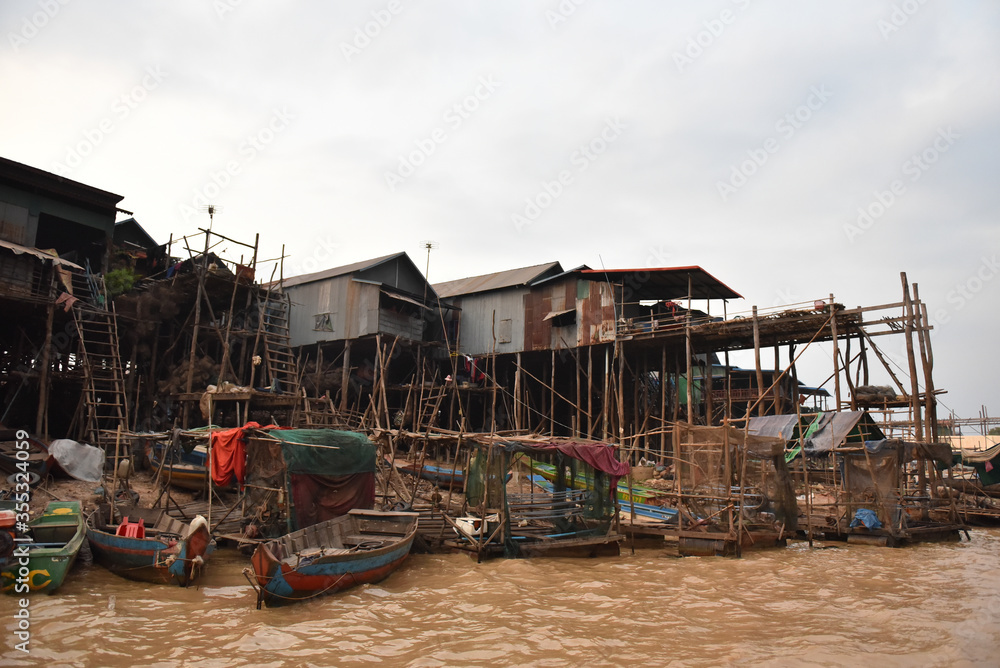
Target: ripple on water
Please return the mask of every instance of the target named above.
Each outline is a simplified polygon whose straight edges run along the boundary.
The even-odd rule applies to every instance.
[[[277,609],[254,610],[255,596],[240,573],[246,562],[236,554],[211,564],[203,588],[156,587],[128,582],[96,567],[79,569],[56,596],[32,599],[33,651],[27,663],[16,653],[9,634],[0,652],[3,665],[175,665],[187,661],[212,668],[248,665],[282,666],[385,663],[410,666],[477,665],[595,666],[643,663],[700,666],[727,664],[782,666],[792,662],[840,666],[878,661],[879,668],[912,665],[991,665],[1000,636],[1000,576],[996,569],[1000,530],[974,532],[973,541],[893,550],[854,546],[811,550],[802,542],[785,549],[749,554],[743,559],[665,559],[663,551],[643,550],[614,559],[501,561],[477,564],[463,555],[413,555],[401,570],[380,584]]]

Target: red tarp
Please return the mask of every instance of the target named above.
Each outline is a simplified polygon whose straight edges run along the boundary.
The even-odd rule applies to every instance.
[[[244,436],[245,430],[260,428],[260,424],[256,422],[248,422],[243,427],[213,432],[211,436],[211,475],[214,483],[219,486],[229,485],[234,475],[241,486],[245,477],[246,453],[246,442]]]
[[[353,508],[371,509],[374,505],[375,495],[375,473],[365,472],[340,476],[328,476],[305,474],[294,474],[290,475],[292,501],[294,505],[296,521],[299,529],[346,514]]]

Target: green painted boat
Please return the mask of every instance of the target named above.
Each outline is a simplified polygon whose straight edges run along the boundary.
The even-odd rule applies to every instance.
[[[73,564],[86,536],[86,526],[79,501],[67,502],[49,502],[42,516],[29,523],[33,543],[17,543],[12,555],[0,565],[0,585],[6,594],[21,595],[29,592],[53,592],[61,586]],[[27,568],[27,579],[18,582],[18,573]]]

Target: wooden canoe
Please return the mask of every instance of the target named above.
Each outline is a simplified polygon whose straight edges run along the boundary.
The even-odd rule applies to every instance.
[[[399,472],[427,480],[439,487],[460,490],[464,489],[465,473],[461,467],[454,469],[449,466],[441,467],[425,463],[422,467],[416,463],[396,460],[393,464]]]
[[[121,577],[139,581],[187,586],[193,583],[200,574],[207,558],[214,549],[207,521],[199,515],[189,524],[179,521],[160,511],[150,515],[150,511],[134,509],[127,513],[121,524],[108,527],[105,512],[96,511],[87,518],[87,536],[95,561]],[[148,516],[154,519],[148,527],[145,522]]]
[[[33,543],[17,543],[13,553],[0,568],[0,582],[4,593],[18,595],[30,592],[53,592],[61,586],[75,561],[86,535],[86,529],[80,503],[74,502],[49,502],[42,516],[29,522]],[[18,583],[18,573],[27,574],[27,578]]]
[[[251,559],[253,576],[251,580],[257,591],[257,608],[263,604],[273,607],[340,591],[359,584],[378,582],[396,570],[408,556],[417,530],[418,514],[409,512],[387,512],[353,509],[346,515],[311,526],[258,546]]]
[[[185,453],[171,458],[175,460],[170,463],[163,463],[162,456],[164,448],[159,444],[147,447],[146,455],[150,468],[157,472],[162,467],[162,471],[159,475],[160,480],[175,487],[191,491],[206,491],[209,474],[208,468],[205,464],[206,456],[196,450],[191,453]]]

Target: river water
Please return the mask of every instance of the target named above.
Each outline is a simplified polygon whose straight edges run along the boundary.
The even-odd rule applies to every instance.
[[[386,664],[404,666],[599,666],[603,665],[750,666],[822,665],[826,666],[1000,666],[1000,530],[976,530],[969,541],[894,549],[837,544],[824,550],[796,542],[784,549],[749,554],[742,559],[677,558],[664,549],[641,549],[616,558],[507,560],[478,564],[464,555],[412,555],[400,570],[381,583],[278,609],[256,611],[254,594],[240,572],[249,562],[234,551],[218,550],[200,589],[150,586],[123,580],[96,566],[78,567],[58,594],[31,598],[31,655],[14,650],[14,598],[0,597],[0,626],[6,638],[0,648],[0,664],[62,666],[302,666]]]

